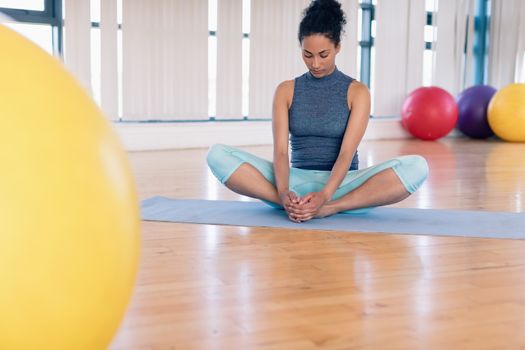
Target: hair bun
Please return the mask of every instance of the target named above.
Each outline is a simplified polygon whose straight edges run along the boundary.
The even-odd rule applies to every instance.
[[[344,13],[339,2],[335,0],[313,0],[307,8],[303,12],[303,18],[300,24],[298,38],[301,43],[303,39],[306,36],[314,34],[323,34],[333,41],[335,45],[339,45],[341,33],[346,22],[345,14]]]

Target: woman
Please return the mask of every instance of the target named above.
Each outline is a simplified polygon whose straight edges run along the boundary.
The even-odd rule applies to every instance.
[[[407,156],[399,157],[359,171],[357,149],[367,127],[370,111],[370,95],[366,86],[340,72],[335,65],[335,59],[340,50],[340,37],[346,20],[340,4],[334,0],[314,0],[305,11],[300,25],[298,37],[304,62],[309,71],[293,80],[285,81],[278,86],[274,95],[272,125],[274,143],[273,163],[232,147],[217,144],[210,148],[207,159],[209,167],[216,177],[229,188],[237,193],[262,200],[272,206],[285,209],[290,219],[296,223],[327,216],[340,212],[361,213],[377,206],[392,204],[405,199],[425,181],[428,173],[427,162],[421,156]],[[289,142],[291,143],[291,168],[288,154]]]

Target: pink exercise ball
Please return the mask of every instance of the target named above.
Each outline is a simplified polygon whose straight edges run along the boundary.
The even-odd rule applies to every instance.
[[[438,87],[420,87],[409,94],[403,103],[401,114],[403,127],[413,136],[422,140],[436,140],[448,134],[456,125],[458,118],[458,108],[454,97],[445,90]]]

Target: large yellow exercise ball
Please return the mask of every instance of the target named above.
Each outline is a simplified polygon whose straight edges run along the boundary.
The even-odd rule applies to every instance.
[[[139,219],[135,187],[126,156],[114,132],[95,104],[59,62],[26,39],[0,24],[0,163],[1,167],[0,188],[0,349],[90,349],[106,349],[122,319],[129,300],[137,269],[139,244]]]
[[[525,142],[525,84],[521,83],[515,83],[505,87],[496,93],[492,98],[488,107],[488,121],[491,128],[497,136],[506,141],[521,142]]]

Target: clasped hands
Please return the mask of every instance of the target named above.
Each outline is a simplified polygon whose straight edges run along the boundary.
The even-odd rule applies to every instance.
[[[281,202],[290,219],[295,222],[303,222],[315,218],[321,208],[329,199],[327,195],[321,191],[317,192],[311,192],[300,198],[294,191],[287,191],[280,196]]]

